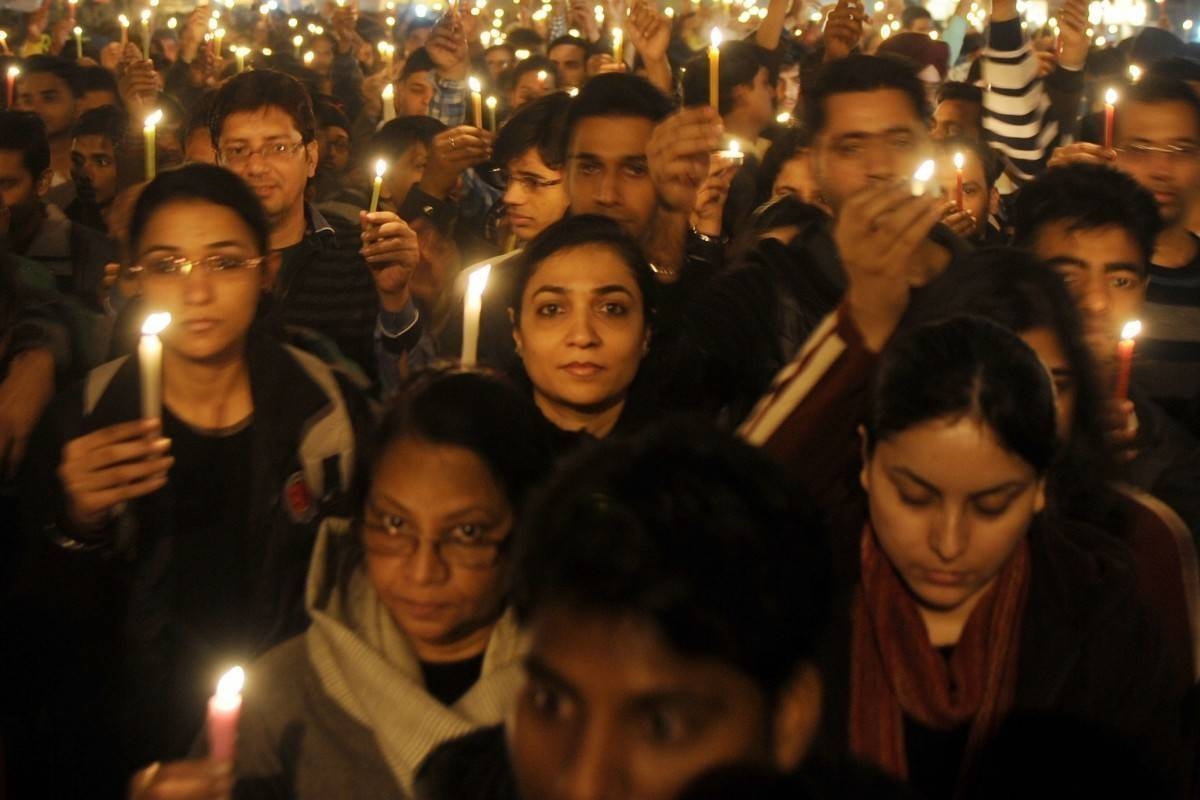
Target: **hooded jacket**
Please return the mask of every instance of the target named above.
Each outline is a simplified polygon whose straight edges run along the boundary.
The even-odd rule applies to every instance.
[[[489,639],[479,680],[450,708],[442,704],[425,690],[420,663],[408,640],[379,599],[366,574],[355,532],[347,519],[326,520],[314,551],[305,600],[312,622],[307,632],[275,648],[250,667],[239,724],[234,798],[411,798],[414,777],[423,760],[440,744],[501,721],[522,682],[524,643],[510,611],[500,618]]]

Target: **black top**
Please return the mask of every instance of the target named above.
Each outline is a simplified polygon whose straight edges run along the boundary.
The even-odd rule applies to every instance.
[[[966,748],[970,727],[969,722],[948,730],[939,730],[927,727],[905,713],[903,717],[903,731],[909,776],[909,785],[930,800],[950,800],[953,796]],[[938,653],[948,665],[954,647],[939,647]]]
[[[481,652],[478,656],[459,661],[441,663],[419,662],[427,692],[445,706],[451,706],[461,698],[480,678],[484,656]]]

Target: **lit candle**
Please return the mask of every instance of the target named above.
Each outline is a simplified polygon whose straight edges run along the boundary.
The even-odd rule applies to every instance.
[[[964,176],[965,158],[962,152],[958,152],[954,154],[953,159],[956,170],[956,202],[957,208],[960,212],[964,210]]]
[[[493,96],[488,96],[486,99],[486,106],[488,110],[488,130],[495,132],[496,130],[496,118],[497,98]]]
[[[474,124],[476,128],[482,128],[483,124],[482,115],[482,98],[481,91],[482,87],[480,82],[475,76],[471,76],[468,80],[469,90],[470,88],[474,117]]]
[[[144,135],[145,157],[145,180],[152,180],[156,174],[156,126],[161,121],[163,114],[161,109],[153,112],[145,118],[143,131]]]
[[[239,47],[234,50],[236,60],[237,72],[240,73],[244,71],[245,65],[245,57],[249,52],[247,48],[243,47]]]
[[[1115,397],[1118,401],[1127,399],[1136,337],[1141,333],[1141,321],[1133,320],[1124,325],[1121,335],[1121,339],[1118,344],[1118,359]]]
[[[623,63],[623,37],[624,39],[623,30],[619,27],[614,27],[611,32],[613,44],[613,56],[614,60],[618,65]]]
[[[375,177],[369,211],[373,213],[377,211],[381,193],[383,178],[387,170],[388,165],[386,159],[380,159],[376,161],[375,170]]]
[[[143,53],[144,59],[150,59],[150,19],[151,13],[148,9],[144,9],[141,13],[140,18],[142,30],[143,48]]]
[[[1115,105],[1118,99],[1118,95],[1115,89],[1109,88],[1105,95],[1105,124],[1104,145],[1106,149],[1112,149],[1113,143],[1115,119]]]
[[[781,125],[791,125],[791,113],[784,111],[777,115],[776,122]]]
[[[474,366],[477,360],[478,338],[483,295],[490,273],[491,265],[487,264],[471,272],[468,278],[468,285],[464,300],[463,336],[460,364],[464,367]]]
[[[934,161],[930,160],[925,160],[914,173],[911,180],[911,192],[913,196],[921,196],[925,194],[927,188],[927,184],[932,180],[936,166]]]
[[[292,41],[294,48],[294,57],[298,60],[302,59],[301,50],[303,42],[303,37],[298,34],[293,37]]]
[[[226,32],[224,28],[218,28],[214,33],[215,55],[218,59],[222,57],[222,45]]]
[[[1142,70],[1140,66],[1136,64],[1130,64],[1128,68],[1128,74],[1131,83],[1137,83],[1140,79],[1142,75]]]
[[[7,42],[8,31],[0,30],[0,47],[6,55],[11,52],[9,49]]]
[[[7,71],[7,108],[11,109],[14,105],[15,95],[15,82],[20,73],[20,69],[16,66],[10,66]]]
[[[76,19],[76,7],[79,0],[68,0],[68,21],[73,27]]]
[[[228,671],[219,679],[215,695],[209,700],[207,714],[207,731],[209,743],[210,758],[217,761],[229,762],[234,759],[236,744],[238,720],[242,703],[241,693],[245,679],[244,670],[239,666]]]
[[[306,68],[311,68],[312,63],[315,59],[315,55],[313,51],[309,50],[304,52],[303,57],[303,62]]]
[[[381,61],[386,69],[390,70],[391,64],[392,62],[389,43],[385,41],[380,41],[377,46]]]
[[[76,46],[77,60],[81,60],[83,56],[83,50],[82,39],[83,29],[79,26],[75,26],[73,29],[73,34]]]
[[[162,401],[162,344],[159,334],[171,323],[171,316],[167,311],[149,314],[144,321],[137,350],[140,374],[141,394],[141,415],[143,419],[157,419],[161,417]]]
[[[393,84],[389,82],[383,89],[381,93],[382,107],[382,121],[386,123],[396,117],[394,101],[394,88]]]
[[[120,42],[122,47],[122,53],[128,42],[128,31],[130,24],[130,19],[124,14],[122,14],[118,17],[121,30],[121,38]]]
[[[710,105],[714,108],[719,110],[720,85],[719,80],[719,64],[720,46],[722,39],[720,30],[714,26],[710,35],[710,46],[708,50],[710,78]]]
[[[730,140],[729,148],[717,152],[717,156],[734,166],[741,166],[744,161],[744,154],[736,140]]]

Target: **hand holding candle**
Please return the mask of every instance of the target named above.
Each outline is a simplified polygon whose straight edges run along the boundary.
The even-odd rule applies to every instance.
[[[381,158],[377,160],[375,167],[375,175],[371,200],[369,210],[371,214],[377,211],[381,193],[383,178],[387,171],[388,165],[387,161]]]
[[[708,50],[709,63],[710,105],[719,110],[720,87],[719,76],[719,66],[720,48],[722,37],[720,30],[715,27],[711,29],[710,40],[710,46]]]
[[[242,702],[241,692],[244,686],[245,674],[241,667],[235,667],[223,675],[219,681],[216,692],[208,702],[207,727],[210,755],[213,760],[229,762],[233,760],[236,752],[237,726]]]
[[[953,160],[956,170],[956,205],[959,212],[964,211],[964,176],[965,158],[962,152],[958,152],[954,154]]]
[[[491,265],[487,264],[471,272],[468,277],[468,285],[464,300],[463,337],[460,362],[462,367],[472,367],[476,363],[482,299],[490,274]]]
[[[1115,89],[1109,88],[1105,95],[1105,122],[1104,143],[1105,149],[1112,150],[1114,138],[1115,120],[1115,106],[1118,99],[1118,95]]]
[[[140,375],[141,393],[141,415],[143,419],[160,419],[162,410],[162,359],[163,349],[159,334],[171,323],[171,315],[165,311],[147,315],[142,327],[142,334],[137,348]]]
[[[1140,321],[1134,320],[1127,323],[1123,328],[1118,346],[1118,358],[1116,384],[1114,396],[1118,401],[1127,399],[1128,395],[1136,337],[1140,334],[1142,327]]]

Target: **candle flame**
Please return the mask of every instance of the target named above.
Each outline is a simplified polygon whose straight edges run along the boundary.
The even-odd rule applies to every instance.
[[[738,154],[741,152],[739,143],[735,140],[731,140],[729,146],[729,152],[732,154]]]
[[[303,37],[300,35],[296,35],[292,40],[294,47],[300,47],[303,42]]]
[[[127,28],[131,25],[128,17],[124,13],[119,16],[119,22],[122,28]]]
[[[476,300],[481,297],[486,287],[490,274],[491,265],[487,264],[471,272],[468,278],[467,296]]]
[[[468,83],[470,91],[476,93],[481,92],[482,87],[480,81],[474,76],[469,76]]]
[[[306,51],[303,55],[303,61],[306,66],[310,66],[314,60],[315,56],[314,52],[310,50],[311,51]]]
[[[1142,70],[1140,66],[1136,64],[1131,64],[1128,68],[1128,72],[1131,82],[1136,83],[1140,80],[1142,74]]]
[[[518,61],[522,61],[528,59],[532,53],[527,49],[517,49],[514,55]]]
[[[790,123],[791,119],[791,114],[785,111],[777,115],[776,119],[777,123],[782,125],[786,125]]]
[[[163,331],[170,323],[172,318],[170,312],[156,312],[148,315],[144,321],[141,329],[142,335],[157,335]]]
[[[623,39],[623,30],[619,27],[614,27],[612,30],[612,39],[615,46],[621,43]]]
[[[912,175],[914,180],[925,182],[931,180],[935,171],[935,162],[932,160],[925,160]]]
[[[7,74],[10,79],[14,79],[20,75],[20,71],[19,67],[14,66],[10,66],[8,69]]]
[[[1109,88],[1105,94],[1105,101],[1106,105],[1112,106],[1116,104],[1118,99],[1118,94],[1115,89]]]
[[[82,35],[83,31],[82,27],[77,26],[73,28],[73,34],[77,37]]]
[[[1121,339],[1126,340],[1131,340],[1140,335],[1143,326],[1139,320],[1133,320],[1126,323],[1123,328],[1121,334]]]
[[[485,103],[488,108],[494,110],[497,106],[497,98],[493,96],[486,97]]]
[[[544,70],[539,70],[537,74],[537,78],[540,83],[544,83],[548,77],[548,73]]]
[[[962,152],[956,152],[953,157],[953,162],[957,170],[961,170],[965,167],[965,158]]]
[[[567,90],[568,95],[573,98],[578,96],[579,92],[579,87],[572,87]]]
[[[376,160],[375,171],[377,178],[382,178],[387,171],[388,165],[387,159],[380,159]]]
[[[386,100],[392,100],[394,97],[394,84],[389,83],[382,89],[382,97]],[[306,58],[309,54],[306,54]]]
[[[218,682],[215,696],[219,704],[228,704],[236,702],[244,686],[245,680],[245,673],[242,667],[236,666],[222,675]]]
[[[154,128],[160,123],[163,117],[163,113],[160,108],[147,116],[144,121],[144,128]]]
[[[148,23],[150,19],[151,13],[148,9],[141,10],[140,18],[143,23]]]
[[[719,48],[722,42],[722,34],[718,27],[713,27],[710,34],[710,43],[713,48]]]
[[[216,38],[224,38],[226,34],[226,30],[222,28],[218,28],[215,32]]]

